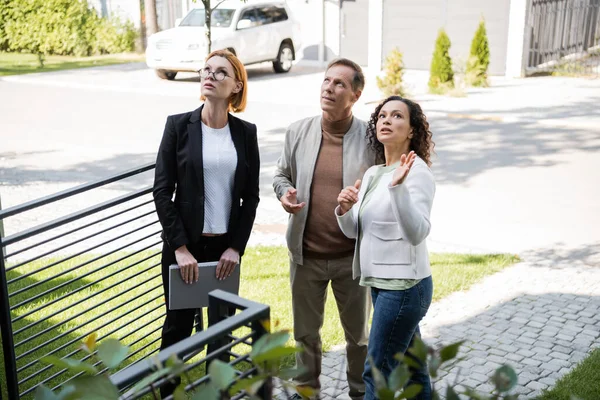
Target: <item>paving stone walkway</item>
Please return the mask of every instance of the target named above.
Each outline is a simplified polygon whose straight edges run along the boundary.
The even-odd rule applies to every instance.
[[[519,382],[514,392],[524,399],[533,399],[574,367],[594,349],[600,347],[600,260],[599,243],[585,251],[585,257],[574,258],[557,254],[529,254],[522,258],[527,260],[484,279],[467,291],[455,293],[433,304],[421,326],[423,337],[429,344],[437,347],[461,340],[467,341],[459,355],[463,359],[443,372],[435,386],[444,389],[447,382],[457,382],[473,387],[482,392],[490,392],[493,388],[489,381],[490,374],[502,364],[509,364],[517,371]],[[344,371],[345,365],[343,349],[335,349],[324,356],[321,399],[348,399]]]

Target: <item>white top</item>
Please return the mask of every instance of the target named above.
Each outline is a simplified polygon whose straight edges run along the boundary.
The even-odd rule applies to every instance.
[[[202,123],[202,152],[203,160],[205,201],[204,212],[204,224],[203,233],[216,234],[223,234],[227,232],[231,210],[234,179],[237,162],[237,154],[231,136],[229,125],[219,129],[214,129]]]
[[[339,205],[335,211],[339,225],[344,234],[350,238],[358,238],[360,228],[360,240],[356,244],[353,266],[353,277],[359,276],[392,279],[422,279],[431,275],[426,239],[431,229],[430,216],[435,190],[435,183],[431,171],[424,161],[417,157],[408,175],[402,184],[390,186],[394,170],[383,174],[369,201],[363,208],[359,223],[359,212],[365,193],[378,166],[371,167],[364,175],[359,193],[359,201],[343,216],[339,215]]]

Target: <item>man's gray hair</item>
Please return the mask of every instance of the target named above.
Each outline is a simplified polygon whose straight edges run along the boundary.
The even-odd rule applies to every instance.
[[[328,64],[327,69],[328,71],[332,67],[336,65],[341,65],[346,66],[354,70],[355,72],[352,82],[352,88],[355,93],[364,89],[365,83],[365,78],[362,69],[358,64],[351,60],[346,58],[338,58],[333,60]]]

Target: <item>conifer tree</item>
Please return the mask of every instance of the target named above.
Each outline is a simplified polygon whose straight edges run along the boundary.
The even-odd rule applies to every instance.
[[[466,72],[470,83],[474,86],[487,86],[487,72],[490,61],[490,52],[488,39],[484,21],[482,18],[476,31],[471,44],[470,55],[467,64]]]
[[[399,95],[400,96],[406,96],[406,92],[403,85],[403,75],[404,71],[403,56],[398,48],[394,48],[388,55],[385,61],[383,70],[385,75],[382,78],[378,77],[376,78],[378,87],[383,92],[385,96]]]
[[[452,67],[452,61],[449,52],[451,45],[450,40],[444,29],[440,29],[435,45],[435,48],[432,59],[430,72],[429,87],[431,92],[438,92],[446,87],[449,88],[455,87],[453,82],[454,74]]]

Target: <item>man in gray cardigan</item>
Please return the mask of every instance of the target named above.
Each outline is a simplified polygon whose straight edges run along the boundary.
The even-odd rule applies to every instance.
[[[375,153],[367,146],[366,131],[367,123],[352,116],[352,108],[361,95],[365,82],[361,67],[347,59],[336,59],[328,65],[321,88],[321,115],[300,120],[290,125],[286,133],[284,148],[278,161],[273,183],[275,192],[283,207],[290,215],[286,237],[289,251],[295,341],[305,348],[296,358],[297,364],[307,371],[297,378],[297,383],[319,390],[322,352],[320,330],[323,324],[327,287],[331,282],[346,340],[348,393],[352,399],[362,399],[364,392],[362,377],[367,350],[370,303],[367,288],[359,286],[358,279],[352,275],[354,240],[348,239],[339,229],[334,212],[339,192],[348,185],[355,185],[369,167],[375,163]]]

